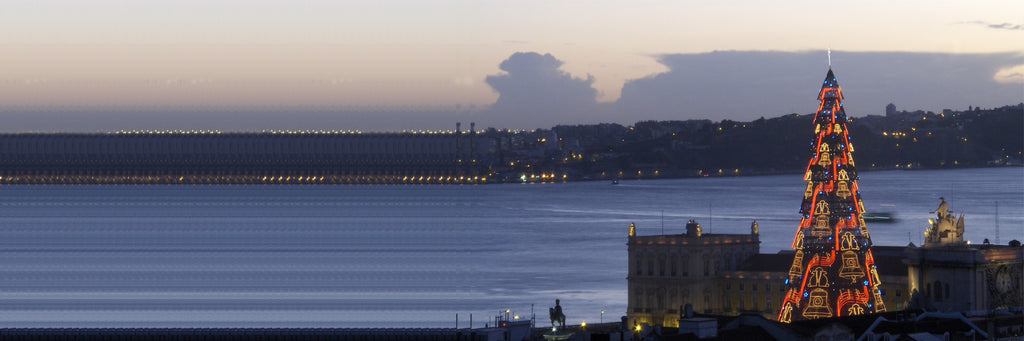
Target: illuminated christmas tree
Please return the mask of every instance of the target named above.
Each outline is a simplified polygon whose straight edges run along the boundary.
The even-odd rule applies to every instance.
[[[846,123],[847,118],[842,105],[843,94],[830,67],[818,96],[820,105],[814,117],[815,136],[811,146],[811,159],[805,173],[806,189],[801,209],[802,219],[793,243],[795,254],[786,284],[788,289],[779,314],[779,321],[788,323],[795,320],[801,320],[854,315],[886,311],[879,290],[880,282],[870,248],[872,243],[863,217],[865,211],[857,183],[857,174],[853,157],[854,148],[849,139]]]

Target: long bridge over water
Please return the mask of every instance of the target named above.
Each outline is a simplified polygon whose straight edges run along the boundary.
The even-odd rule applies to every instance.
[[[499,159],[501,140],[499,134],[457,130],[444,132],[371,133],[353,132],[263,132],[241,133],[199,132],[39,133],[20,133],[0,134],[0,184],[321,184],[482,183],[491,181],[492,168]]]

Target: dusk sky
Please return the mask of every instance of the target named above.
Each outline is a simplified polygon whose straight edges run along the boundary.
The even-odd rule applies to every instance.
[[[849,115],[881,114],[887,102],[908,110],[966,109],[968,105],[990,107],[1024,102],[1024,1],[786,1],[398,1],[73,1],[7,0],[0,15],[0,115],[4,120],[2,131],[104,131],[126,129],[339,129],[389,130],[450,128],[457,121],[475,121],[478,127],[529,129],[564,124],[703,118],[744,120],[815,111],[814,97],[829,66],[824,50],[831,46],[833,67],[846,95]]]

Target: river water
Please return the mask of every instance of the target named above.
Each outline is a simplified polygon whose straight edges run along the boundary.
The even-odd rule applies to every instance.
[[[635,221],[640,235],[683,232],[686,220],[697,219],[708,233],[748,233],[751,220],[759,221],[763,253],[788,249],[800,217],[798,211],[805,185],[800,175],[624,181],[617,185],[599,182],[465,186],[381,185],[347,186],[0,186],[0,327],[455,327],[457,314],[460,327],[480,327],[501,310],[527,318],[533,305],[540,325],[547,325],[545,310],[560,298],[569,323],[617,321],[626,311],[626,241],[628,224]],[[998,206],[999,243],[1024,239],[1024,167],[930,171],[895,171],[861,172],[860,189],[868,211],[893,211],[900,220],[892,224],[868,224],[875,245],[920,244],[931,211],[944,196],[955,213],[966,212],[966,238],[978,244],[986,237],[996,242],[996,201]]]

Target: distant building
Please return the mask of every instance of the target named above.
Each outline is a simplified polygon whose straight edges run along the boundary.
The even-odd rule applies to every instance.
[[[885,107],[885,116],[890,117],[894,117],[897,113],[897,109],[895,105],[896,104],[890,103]]]
[[[788,277],[795,251],[789,250],[768,255],[759,253],[759,233],[756,221],[751,225],[751,234],[703,234],[699,224],[691,220],[687,225],[687,233],[678,235],[635,236],[635,226],[631,226],[628,248],[629,263],[627,315],[631,323],[675,327],[683,305],[692,304],[695,311],[710,314],[738,314],[742,312],[756,312],[767,318],[776,318],[786,289],[785,281]],[[881,291],[885,304],[900,309],[904,308],[909,297],[906,267],[902,266],[904,247],[873,246],[873,250],[882,284]]]
[[[909,275],[909,289],[914,295],[914,303],[924,308],[942,311],[972,311],[1024,306],[1024,249],[1018,241],[1009,245],[991,245],[987,240],[981,245],[970,245],[963,240],[964,216],[958,218],[950,213],[944,202],[938,211],[936,219],[928,219],[931,224],[926,233],[926,241],[922,247],[909,246],[903,262],[907,264]]]
[[[693,304],[694,309],[708,313],[724,312],[723,303],[729,292],[722,290],[722,281],[724,272],[736,270],[743,262],[759,253],[759,237],[755,222],[750,234],[704,234],[700,225],[692,220],[686,225],[686,234],[674,235],[636,236],[634,224],[630,226],[628,249],[629,264],[628,283],[628,315],[630,323],[677,327],[680,310],[687,303]]]
[[[650,325],[676,328],[684,305],[691,304],[696,312],[705,314],[734,315],[753,313],[774,320],[777,316],[786,288],[784,281],[788,278],[795,251],[787,250],[772,254],[759,254],[758,224],[752,223],[750,234],[703,234],[698,223],[691,221],[687,226],[687,234],[636,236],[634,224],[630,226],[628,250],[629,263],[627,316],[631,325]],[[1020,309],[1022,302],[1024,248],[1017,240],[1005,245],[974,245],[956,241],[958,230],[961,237],[963,217],[958,220],[949,215],[951,223],[938,223],[933,220],[925,246],[871,246],[880,282],[880,294],[885,305],[894,311],[917,308],[950,312],[961,311],[987,311],[1004,308]]]
[[[785,281],[790,275],[791,263],[796,251],[785,250],[774,254],[761,254],[746,260],[734,271],[723,272],[722,277],[723,291],[728,292],[721,313],[759,312],[766,317],[777,318],[780,306],[780,299],[785,293]],[[880,295],[884,304],[897,310],[905,308],[909,295],[907,289],[907,269],[901,262],[906,247],[874,245],[872,249],[880,280]]]

